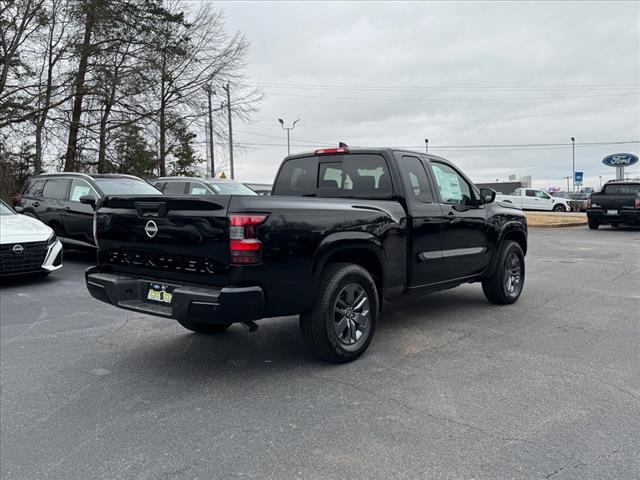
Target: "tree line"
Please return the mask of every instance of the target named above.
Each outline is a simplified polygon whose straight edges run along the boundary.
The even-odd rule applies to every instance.
[[[0,0],[0,172],[5,180],[20,183],[30,174],[48,171],[72,171],[102,173],[128,173],[144,177],[159,175],[188,175],[203,173],[204,161],[196,132],[208,131],[207,95],[230,85],[234,94],[231,98],[231,115],[245,120],[259,107],[261,92],[242,85],[249,44],[242,34],[228,32],[223,13],[213,8],[209,1],[193,8],[194,3],[175,0]],[[212,125],[216,142],[226,142],[226,98],[219,94],[220,101],[215,105]],[[225,163],[216,158],[216,170],[223,168]]]

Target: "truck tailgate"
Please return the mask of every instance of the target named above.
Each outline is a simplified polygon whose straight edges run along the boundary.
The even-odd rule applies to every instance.
[[[617,210],[625,208],[634,208],[635,200],[636,196],[631,194],[624,195],[594,193],[591,197],[592,208],[601,208],[604,210],[611,209],[615,209]]]
[[[157,196],[106,197],[100,204],[95,217],[96,238],[99,244],[100,263],[113,265],[114,269],[120,267],[157,277],[159,272],[164,272],[161,278],[183,278],[191,274],[204,274],[213,283],[228,271],[229,257],[229,231],[227,211],[231,196],[175,197]]]

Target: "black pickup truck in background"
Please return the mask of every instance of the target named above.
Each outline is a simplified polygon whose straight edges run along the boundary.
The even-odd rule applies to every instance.
[[[624,181],[620,180],[607,182],[599,193],[594,193],[590,196],[587,207],[588,225],[590,229],[597,229],[600,225],[609,224],[616,227],[620,224],[636,225],[640,225],[640,181]]]
[[[371,343],[384,299],[444,289],[471,282],[480,282],[487,299],[496,304],[513,304],[521,294],[525,276],[524,258],[527,248],[527,225],[522,211],[495,203],[495,191],[477,188],[459,169],[445,159],[415,152],[386,149],[329,148],[285,158],[278,172],[271,197],[251,196],[113,196],[100,199],[95,216],[99,263],[85,272],[88,291],[97,299],[125,309],[174,319],[191,331],[214,334],[238,321],[254,331],[256,319],[299,314],[303,338],[314,355],[332,362],[347,362],[359,356]]]

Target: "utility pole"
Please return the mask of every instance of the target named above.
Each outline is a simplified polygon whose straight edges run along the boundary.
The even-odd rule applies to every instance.
[[[212,100],[212,95],[215,95],[215,91],[213,91],[210,85],[203,87],[207,93],[208,99],[208,117],[209,151],[210,163],[211,177],[215,177],[214,143],[213,117]]]
[[[205,117],[205,149],[206,171],[206,177],[211,177],[210,165],[211,165],[210,161],[209,148],[209,133],[207,117]]]
[[[278,120],[283,130],[286,130],[287,134],[287,155],[290,155],[290,131],[294,129],[296,124],[300,119],[295,120],[292,125],[291,127],[286,127],[285,128],[283,119],[279,118]]]
[[[425,140],[425,144],[426,152],[428,155],[428,145],[429,141],[426,137]]]
[[[573,178],[572,182],[573,190],[571,191],[575,192],[575,137],[571,137],[572,145],[572,156],[573,174]]]
[[[230,171],[230,175],[231,179],[234,179],[234,172],[233,149],[232,124],[231,110],[230,95],[230,87],[228,82],[223,88],[226,92],[227,96],[227,112],[228,116],[229,138],[229,149]]]

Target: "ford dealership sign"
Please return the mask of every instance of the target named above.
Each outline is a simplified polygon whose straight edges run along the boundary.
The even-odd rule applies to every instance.
[[[638,157],[635,155],[627,153],[618,153],[609,155],[602,160],[602,164],[613,167],[625,167],[633,165],[638,162]]]

